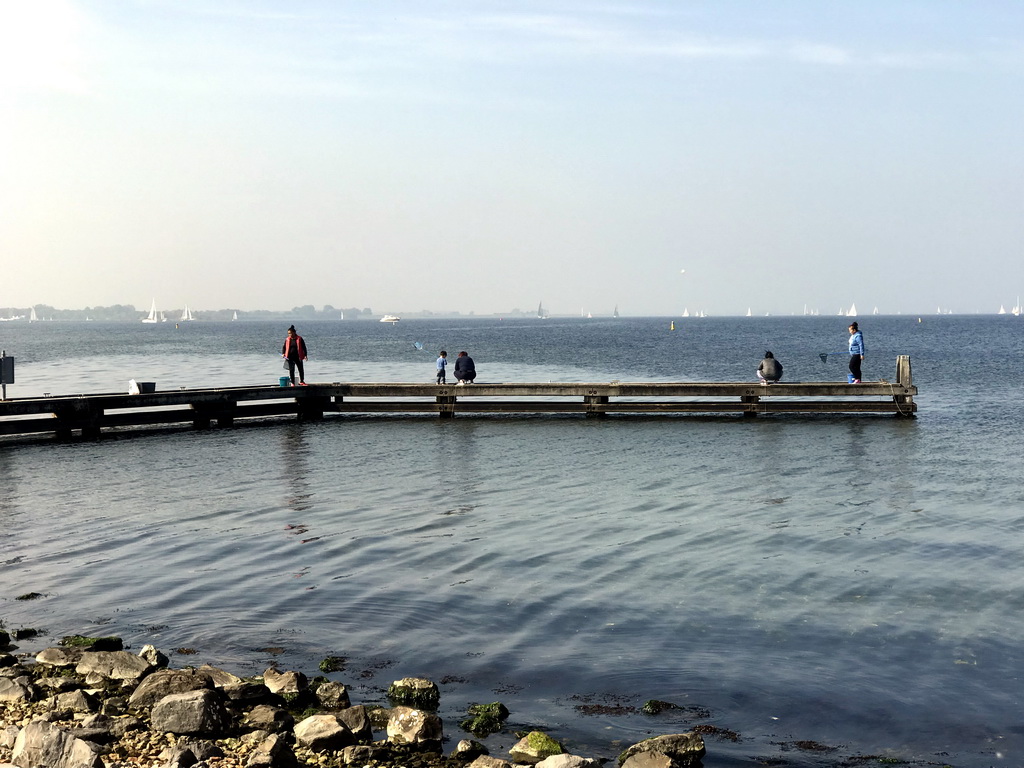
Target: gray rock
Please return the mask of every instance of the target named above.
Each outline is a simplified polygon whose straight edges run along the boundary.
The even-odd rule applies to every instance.
[[[211,688],[211,684],[208,677],[188,670],[180,670],[162,669],[151,673],[141,681],[129,698],[128,706],[134,709],[147,708],[151,707],[167,695]]]
[[[264,683],[269,690],[273,693],[298,693],[308,689],[308,680],[305,675],[300,672],[290,671],[280,672],[273,668],[268,668],[263,675]]]
[[[423,678],[407,677],[392,683],[388,690],[387,695],[391,702],[395,704],[430,710],[436,710],[439,704],[440,696],[437,685],[428,679]]]
[[[508,751],[514,762],[519,763],[534,765],[551,756],[565,753],[563,747],[555,740],[541,731],[532,731],[524,737]]]
[[[512,762],[487,755],[481,755],[469,764],[469,768],[512,768]]]
[[[294,729],[294,733],[297,743],[315,752],[332,751],[340,750],[353,744],[355,740],[353,734],[334,715],[324,714],[309,717],[296,724]]]
[[[146,644],[139,652],[138,656],[151,664],[154,668],[166,668],[169,664],[169,658],[154,646],[150,644]]]
[[[104,700],[101,705],[101,712],[106,715],[115,716],[124,714],[127,708],[127,699],[122,696],[113,696]]]
[[[154,705],[151,714],[152,729],[179,734],[193,734],[216,733],[227,725],[229,719],[226,710],[218,693],[211,690],[197,690],[188,692],[168,695]]]
[[[100,651],[83,653],[76,667],[76,673],[87,676],[87,682],[90,677],[97,676],[104,679],[137,682],[156,668],[148,661],[127,651]]]
[[[619,757],[620,768],[699,768],[706,751],[703,739],[699,734],[688,732],[688,733],[664,735],[643,741],[629,747]]]
[[[376,752],[373,746],[367,745],[354,745],[345,748],[341,752],[341,760],[346,765],[351,765],[355,764],[364,765],[368,764],[370,760],[374,759]]]
[[[246,764],[247,768],[294,768],[298,767],[298,762],[291,748],[286,742],[283,736],[279,734],[273,734],[261,742],[251,754]]]
[[[13,748],[11,759],[14,765],[20,768],[35,768],[40,765],[49,768],[103,768],[103,762],[93,746],[56,726],[42,720],[33,720],[18,735]]]
[[[41,687],[57,692],[65,692],[82,688],[82,683],[74,678],[60,677],[43,677],[37,679],[36,683]]]
[[[232,685],[236,685],[242,682],[241,678],[222,669],[208,664],[204,664],[196,670],[197,674],[206,676],[214,687],[221,688]]]
[[[435,714],[399,705],[392,710],[387,725],[387,736],[389,741],[396,744],[411,743],[423,743],[440,742],[443,736],[443,728],[441,719]]]
[[[242,720],[242,726],[254,730],[261,730],[270,733],[279,733],[291,730],[294,726],[294,717],[285,709],[270,705],[261,704],[246,712]]]
[[[82,648],[49,647],[36,655],[36,662],[42,664],[50,666],[65,667],[74,666],[78,664],[83,654]]]
[[[457,744],[452,753],[452,754],[465,760],[472,760],[480,756],[489,754],[487,747],[478,741],[466,739],[462,739]]]
[[[330,681],[320,685],[316,690],[316,696],[322,707],[332,710],[339,710],[347,708],[351,706],[349,695],[346,686],[339,682]]]
[[[249,707],[263,703],[270,704],[279,703],[283,701],[280,697],[272,693],[263,683],[242,682],[241,683],[224,686],[221,690],[233,705],[241,707]]]
[[[364,742],[371,741],[373,737],[373,730],[369,715],[365,706],[359,705],[353,707],[349,707],[334,714],[340,722],[348,728],[357,742]]]
[[[600,765],[600,761],[593,759],[565,753],[551,756],[537,763],[537,768],[592,768]]]
[[[108,740],[116,740],[122,738],[127,732],[145,729],[145,724],[140,719],[133,716],[121,717],[112,717],[99,713],[87,717],[82,720],[82,733],[78,737],[93,741],[104,741],[103,735],[93,737],[98,734],[109,734]]]
[[[54,709],[68,710],[81,713],[86,712],[93,712],[97,711],[99,704],[96,697],[82,690],[77,690],[58,694],[54,699]]]
[[[10,725],[0,731],[0,747],[8,749],[13,747],[18,734],[21,730],[15,725]]]
[[[21,676],[14,678],[0,677],[0,701],[31,701],[38,698],[38,691],[27,676]]]

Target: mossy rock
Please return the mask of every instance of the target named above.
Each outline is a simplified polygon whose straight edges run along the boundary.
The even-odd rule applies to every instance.
[[[387,696],[394,706],[402,705],[428,711],[434,711],[438,708],[440,700],[440,694],[436,684],[429,680],[421,678],[403,678],[402,680],[396,681],[390,686],[387,692]]]
[[[345,657],[333,656],[327,656],[318,665],[321,672],[327,674],[344,670],[347,660]]]
[[[534,764],[554,755],[563,754],[565,751],[561,744],[545,733],[540,731],[531,731],[509,750],[509,754],[516,763]]]
[[[649,715],[658,715],[665,711],[680,709],[678,705],[670,702],[659,700],[649,700],[642,706],[642,712]]]
[[[91,637],[79,635],[73,635],[69,636],[64,636],[60,642],[60,646],[80,648],[87,651],[118,651],[123,650],[123,643],[121,638],[117,636],[97,637]]]
[[[467,713],[470,717],[460,722],[460,727],[478,737],[482,738],[500,731],[503,727],[503,723],[509,716],[510,712],[501,702],[494,702],[489,704],[474,704],[468,707]]]

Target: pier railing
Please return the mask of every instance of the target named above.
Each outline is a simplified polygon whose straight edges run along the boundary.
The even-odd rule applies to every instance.
[[[917,409],[909,356],[898,357],[895,380],[848,384],[843,382],[743,383],[641,382],[579,383],[477,383],[465,386],[409,383],[316,383],[300,387],[264,386],[174,390],[137,394],[86,394],[0,400],[0,436],[50,433],[65,440],[77,432],[86,437],[98,437],[103,430],[183,424],[199,429],[230,426],[237,420],[293,416],[301,420],[321,420],[328,414],[432,414],[446,419],[459,414],[582,414],[593,418],[616,414],[663,414],[728,413],[754,416],[769,414],[871,413],[913,417]]]

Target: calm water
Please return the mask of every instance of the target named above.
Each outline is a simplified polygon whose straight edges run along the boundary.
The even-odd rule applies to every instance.
[[[1024,765],[1019,673],[1024,667],[1024,494],[1021,483],[1024,318],[864,317],[867,379],[894,378],[896,354],[911,354],[921,413],[915,421],[880,417],[634,417],[588,420],[578,417],[338,418],[300,426],[289,422],[200,433],[182,431],[92,443],[0,445],[0,616],[8,628],[40,627],[50,635],[20,647],[33,651],[68,633],[120,634],[130,643],[197,649],[174,664],[209,662],[246,675],[274,664],[311,673],[326,654],[348,657],[347,670],[331,676],[352,686],[354,702],[377,702],[392,679],[421,674],[442,682],[442,713],[452,740],[467,703],[500,700],[512,710],[510,728],[540,726],[584,755],[609,756],[642,737],[707,724],[739,733],[738,743],[710,736],[705,766],[739,766],[770,757],[797,766],[835,765],[854,754],[876,754],[957,766]],[[483,381],[750,380],[766,347],[785,364],[787,380],[844,380],[845,352],[845,319],[820,318],[715,318],[640,320],[465,320],[298,324],[310,347],[309,381],[431,381],[437,348],[471,351]],[[279,375],[284,324],[125,325],[22,323],[0,326],[0,344],[18,360],[11,396],[126,391],[128,378],[157,381],[158,387],[273,383]],[[653,697],[696,708],[654,718],[630,711]],[[829,754],[800,751],[798,739],[836,747]],[[514,740],[503,733],[486,741],[496,753]],[[46,595],[32,602],[13,600],[28,591]]]

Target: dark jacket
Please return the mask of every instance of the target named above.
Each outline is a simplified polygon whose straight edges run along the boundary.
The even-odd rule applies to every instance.
[[[290,337],[286,337],[285,342],[282,348],[282,355],[287,359],[296,362],[307,359],[307,353],[304,341],[301,336],[296,335],[294,342]]]
[[[758,369],[765,380],[770,381],[779,381],[783,373],[783,366],[773,357],[766,357],[761,362]]]
[[[472,381],[476,375],[475,367],[473,359],[469,355],[457,357],[454,366],[454,374],[456,379],[463,380],[468,380]]]

